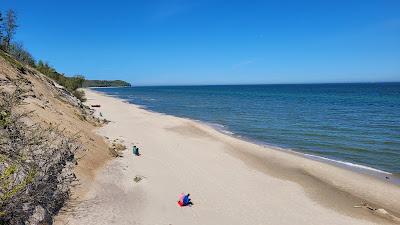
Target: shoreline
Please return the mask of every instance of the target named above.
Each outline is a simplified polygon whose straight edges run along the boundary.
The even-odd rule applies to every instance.
[[[102,105],[95,113],[103,112],[104,117],[112,121],[109,125],[99,129],[97,133],[105,137],[122,138],[128,145],[128,150],[134,144],[141,147],[143,155],[138,158],[132,157],[130,150],[124,152],[124,157],[112,160],[97,176],[94,187],[85,198],[84,208],[93,207],[82,216],[70,218],[70,224],[94,223],[107,224],[105,220],[112,216],[114,220],[126,224],[132,220],[141,224],[235,224],[394,224],[393,220],[386,215],[379,215],[367,209],[353,207],[366,202],[377,208],[382,208],[394,215],[400,215],[400,203],[395,200],[400,198],[400,187],[370,176],[300,156],[298,152],[293,153],[255,144],[221,132],[204,123],[147,110],[118,98],[108,96],[92,90],[86,90],[89,98],[87,104],[98,103]],[[175,198],[181,191],[189,191],[193,196],[195,204],[191,209],[181,209],[176,206]],[[132,184],[132,177],[136,174],[144,177],[144,181],[137,184]],[[137,215],[129,213],[133,206]],[[82,206],[77,205],[78,211]]]
[[[288,148],[278,146],[260,141],[255,140],[248,137],[241,136],[234,133],[228,130],[224,129],[225,126],[221,124],[214,124],[207,122],[186,117],[181,117],[176,116],[178,118],[187,119],[195,122],[200,123],[211,128],[224,135],[257,145],[263,148],[270,149],[296,155],[300,157],[332,165],[341,168],[362,174],[372,176],[380,180],[388,182],[400,186],[400,177],[396,177],[394,173],[389,172],[368,166],[336,159],[327,158],[327,157],[310,154]],[[158,113],[162,115],[168,115],[175,116],[173,115],[155,111],[146,108],[131,102],[125,101],[126,103],[134,105],[143,109],[154,113]],[[119,98],[109,95],[105,95],[114,98]],[[389,177],[390,179],[385,178]]]
[[[338,159],[333,159],[322,156],[301,152],[300,150],[294,150],[286,147],[282,147],[261,141],[255,140],[248,137],[240,136],[235,133],[224,128],[225,126],[221,124],[214,124],[207,122],[186,117],[178,117],[180,118],[192,120],[195,122],[201,123],[212,128],[221,133],[243,141],[252,143],[268,149],[273,149],[278,151],[282,151],[287,153],[299,155],[301,157],[325,163],[330,164],[353,171],[368,175],[375,176],[380,179],[385,180],[385,176],[389,175],[393,175],[388,181],[395,184],[400,185],[400,179],[394,177],[394,173],[368,166],[351,162],[346,161],[342,161]],[[144,109],[156,113],[160,113],[160,112],[149,110],[142,107]],[[127,101],[127,103],[135,105],[141,107],[141,106]],[[107,96],[117,98],[108,94]],[[170,115],[162,113],[160,114],[166,115]]]
[[[252,138],[239,135],[225,128],[226,126],[222,124],[208,122],[195,119],[188,117],[182,117],[174,115],[156,111],[149,109],[144,105],[135,104],[126,99],[120,98],[117,96],[109,95],[105,93],[99,92],[90,88],[90,90],[102,95],[103,95],[121,100],[126,103],[133,105],[139,108],[150,112],[155,113],[162,115],[173,116],[179,118],[190,120],[194,122],[200,123],[213,129],[223,134],[239,139],[243,141],[252,143],[267,149],[271,149],[297,155],[301,157],[320,162],[332,165],[349,170],[355,172],[375,177],[383,181],[386,181],[399,186],[400,189],[400,177],[393,173],[379,169],[373,167],[352,162],[344,161],[337,159],[333,159],[323,156],[306,153],[299,150],[295,150],[285,147],[278,146],[265,142],[252,139]]]

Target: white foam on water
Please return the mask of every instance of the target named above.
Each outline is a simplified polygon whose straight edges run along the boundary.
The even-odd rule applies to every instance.
[[[320,156],[304,153],[287,148],[284,148],[267,144],[262,142],[258,142],[254,140],[248,139],[242,139],[250,142],[260,145],[264,147],[271,148],[281,151],[286,151],[291,152],[297,154],[303,155],[309,158],[314,159],[321,161],[330,162],[344,167],[348,167],[350,169],[356,169],[364,171],[371,171],[377,174],[393,175],[392,174],[392,173],[381,170],[366,166],[349,162],[337,160],[332,159]],[[234,135],[236,134],[228,130],[226,130],[224,125],[215,123],[205,123],[220,132],[230,135]],[[241,138],[243,138],[242,137],[238,135],[234,137]],[[196,121],[203,123],[205,122],[198,120]]]
[[[222,124],[206,122],[198,120],[194,120],[196,121],[207,125],[222,133],[229,135],[231,135],[231,136],[235,134],[234,132],[230,131],[225,128],[227,126],[222,125]]]
[[[222,132],[230,135],[234,135],[234,133],[230,131],[226,130],[222,130]]]
[[[318,159],[331,162],[338,164],[344,165],[346,166],[360,169],[365,170],[371,171],[379,173],[391,175],[393,173],[391,173],[377,169],[370,167],[362,165],[349,162],[341,161],[339,160],[335,160],[324,157],[308,154],[303,154],[306,156],[311,158]]]

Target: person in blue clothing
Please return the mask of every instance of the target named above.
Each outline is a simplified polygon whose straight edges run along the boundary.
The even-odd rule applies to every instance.
[[[183,200],[183,206],[190,206],[194,204],[192,203],[190,198],[190,194],[188,192],[188,194],[184,196],[182,202]]]

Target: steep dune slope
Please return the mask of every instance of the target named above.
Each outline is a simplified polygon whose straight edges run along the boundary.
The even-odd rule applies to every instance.
[[[75,155],[75,159],[78,159],[74,170],[77,177],[77,181],[78,185],[73,190],[73,199],[79,199],[88,189],[97,169],[101,167],[110,157],[108,150],[108,146],[100,136],[96,135],[93,131],[96,127],[100,126],[103,122],[91,115],[90,110],[86,107],[78,100],[53,81],[32,68],[21,64],[5,54],[0,55],[0,90],[11,93],[18,85],[27,92],[23,100],[23,104],[17,110],[31,113],[24,119],[27,124],[40,124],[41,127],[55,127],[67,137],[75,139],[80,149]],[[37,223],[46,216],[35,213],[39,215],[33,215],[32,224]]]

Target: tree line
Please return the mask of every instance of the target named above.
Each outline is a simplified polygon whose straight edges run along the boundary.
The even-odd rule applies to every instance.
[[[22,42],[15,41],[15,35],[18,27],[17,20],[17,16],[14,10],[9,10],[3,14],[0,10],[0,50],[5,52],[12,56],[17,60],[22,63],[30,66],[36,69],[45,75],[54,80],[59,84],[63,86],[76,97],[82,101],[85,101],[84,92],[76,89],[81,88],[85,80],[84,76],[78,75],[70,77],[56,71],[57,70],[48,63],[41,60],[36,61],[32,55],[26,50]]]
[[[130,83],[120,80],[85,80],[83,84],[83,87],[130,87],[131,85]]]

